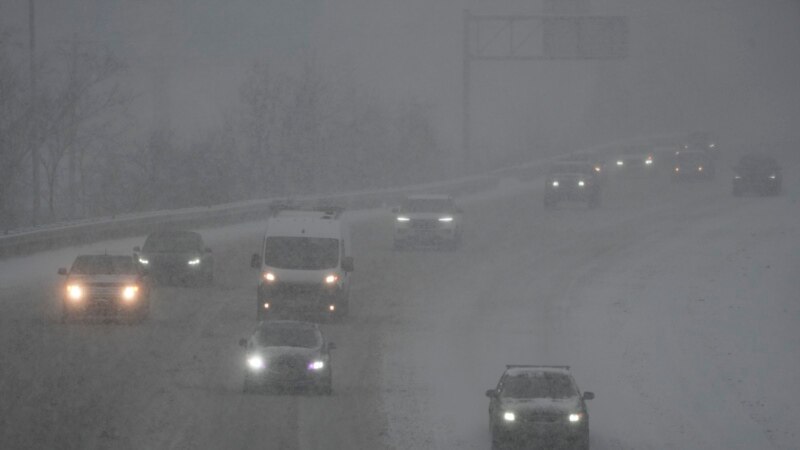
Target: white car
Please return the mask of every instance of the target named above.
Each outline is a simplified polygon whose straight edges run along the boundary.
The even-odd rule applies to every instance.
[[[460,245],[462,238],[462,211],[456,204],[453,198],[448,195],[416,195],[407,197],[398,208],[392,209],[395,215],[394,228],[394,249],[401,249],[409,245],[444,245],[453,250]]]

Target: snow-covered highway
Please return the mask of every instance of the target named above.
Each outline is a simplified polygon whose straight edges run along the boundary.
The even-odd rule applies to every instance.
[[[465,200],[465,246],[456,252],[421,250],[394,252],[391,248],[391,217],[386,210],[353,214],[356,267],[350,318],[322,328],[339,347],[334,354],[334,396],[242,395],[243,357],[236,341],[253,327],[256,274],[248,268],[249,257],[261,238],[262,222],[201,230],[216,254],[215,286],[208,288],[157,287],[154,292],[152,317],[142,325],[59,324],[57,269],[82,252],[130,252],[143,238],[126,239],[0,261],[0,448],[65,448],[484,449],[490,447],[485,390],[494,386],[506,363],[569,364],[580,386],[597,394],[589,404],[592,449],[797,449],[800,408],[794,399],[800,374],[800,243],[800,188],[795,177],[785,179],[786,194],[776,198],[731,197],[728,174],[720,173],[715,183],[670,184],[668,178],[610,179],[600,209],[566,205],[553,212],[543,210],[541,184],[502,183],[498,190]]]

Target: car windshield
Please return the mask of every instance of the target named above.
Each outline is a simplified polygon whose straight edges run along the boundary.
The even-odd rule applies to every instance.
[[[70,272],[71,274],[92,275],[134,274],[138,273],[132,257],[126,256],[97,255],[99,256],[81,256],[77,257],[72,266]]]
[[[146,240],[142,250],[145,252],[184,252],[199,251],[202,247],[202,240],[199,234],[191,232],[172,232],[168,233],[163,233],[151,234]]]
[[[401,209],[406,212],[445,212],[454,209],[454,202],[450,199],[408,199],[403,202]]]
[[[577,395],[576,391],[569,376],[561,373],[539,372],[535,372],[509,376],[507,376],[504,381],[501,396],[508,398],[566,398],[573,397]]]
[[[307,327],[273,326],[268,326],[258,330],[256,336],[256,341],[259,346],[268,347],[290,347],[313,348],[318,347],[320,342],[320,337],[318,331],[313,328]]]
[[[319,270],[335,268],[339,261],[339,240],[334,238],[290,237],[267,237],[265,247],[264,264],[275,268],[299,270]]]

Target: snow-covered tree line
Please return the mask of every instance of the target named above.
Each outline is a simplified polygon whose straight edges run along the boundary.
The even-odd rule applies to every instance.
[[[151,210],[213,204],[246,199],[381,187],[431,180],[444,174],[444,155],[436,136],[429,106],[415,100],[391,106],[358,89],[352,80],[334,81],[323,76],[319,67],[310,62],[295,71],[259,63],[252,66],[223,122],[191,137],[179,136],[167,127],[156,129],[143,128],[130,107],[140,93],[132,91],[126,81],[126,64],[108,52],[73,40],[52,54],[40,56],[36,61],[36,90],[32,94],[27,53],[7,35],[0,35],[0,231],[41,223]],[[39,164],[41,206],[36,217],[33,212],[32,164]]]

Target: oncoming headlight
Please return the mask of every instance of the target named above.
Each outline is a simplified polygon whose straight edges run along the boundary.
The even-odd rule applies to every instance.
[[[135,299],[138,293],[139,289],[139,287],[135,285],[131,285],[129,286],[125,286],[122,291],[122,298],[127,301],[130,301]]]
[[[453,217],[448,216],[446,217],[441,217],[438,219],[440,223],[441,222],[451,222],[453,221]]]
[[[505,412],[503,415],[503,419],[507,422],[514,422],[516,419],[515,413],[511,412]]]
[[[187,263],[191,266],[199,265],[201,262],[200,258],[192,258],[194,259],[190,259]]]
[[[559,186],[559,182],[556,180],[555,179],[552,183],[553,188],[554,187],[558,187]]]
[[[318,371],[323,369],[325,365],[323,361],[319,360],[316,360],[309,363],[308,368],[310,370]]]
[[[410,218],[405,216],[398,216],[397,219],[398,222],[409,222],[410,220]]]
[[[583,414],[579,413],[571,413],[573,414],[569,414],[568,418],[569,422],[574,423],[580,422],[582,418]]]
[[[265,361],[261,355],[253,354],[255,355],[250,355],[247,359],[247,363],[249,368],[254,371],[259,371],[264,369],[265,365]]]
[[[617,166],[622,166],[624,165],[624,161],[620,160],[619,160],[615,162]]]
[[[773,180],[776,179],[776,175],[774,174],[770,175],[769,178]]]
[[[585,182],[582,180],[581,179],[578,183],[579,188],[580,187],[584,187],[585,186]]]
[[[139,263],[143,265],[147,265],[149,264],[149,260],[145,258],[141,257],[138,258]]]
[[[77,301],[82,299],[83,295],[83,288],[79,285],[68,285],[66,289],[67,291],[67,295],[69,299]]]

